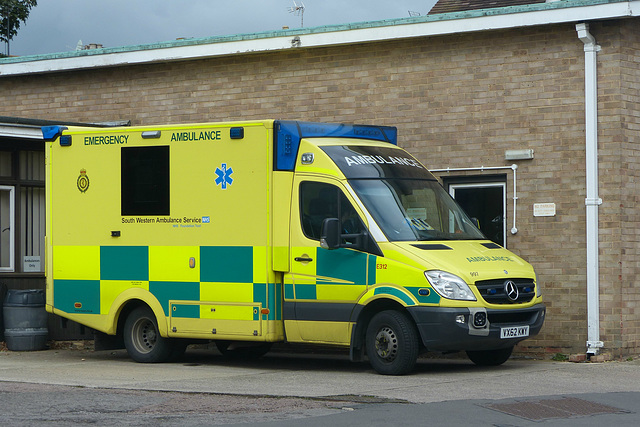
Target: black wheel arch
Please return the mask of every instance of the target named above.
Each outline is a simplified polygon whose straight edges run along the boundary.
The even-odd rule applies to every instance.
[[[350,347],[350,357],[351,361],[358,362],[364,360],[365,348],[365,337],[367,328],[374,315],[382,311],[389,310],[393,310],[405,313],[415,324],[415,319],[407,309],[401,304],[391,299],[384,298],[374,300],[365,306],[358,305],[352,315],[352,319],[355,323],[352,332]],[[421,339],[419,344],[422,346]]]

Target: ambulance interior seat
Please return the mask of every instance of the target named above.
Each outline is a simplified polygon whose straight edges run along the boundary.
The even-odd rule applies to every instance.
[[[303,218],[305,230],[305,234],[309,237],[314,239],[319,240],[321,236],[321,230],[324,219],[330,217],[330,213],[326,201],[319,197],[311,200],[309,203],[308,211],[304,213]]]

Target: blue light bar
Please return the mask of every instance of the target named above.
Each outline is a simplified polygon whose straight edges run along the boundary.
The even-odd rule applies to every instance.
[[[58,125],[53,125],[55,126],[45,126],[41,128],[43,135],[43,139],[46,141],[53,141],[58,138],[67,127]]]
[[[333,137],[363,139],[367,139],[390,143],[397,146],[397,128],[385,126],[356,125],[348,124],[320,123],[291,121],[277,121],[274,123],[275,135],[275,169],[293,171],[301,138]]]

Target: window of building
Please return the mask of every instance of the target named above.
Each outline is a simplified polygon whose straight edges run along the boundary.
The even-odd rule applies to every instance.
[[[121,215],[170,215],[169,146],[155,146],[153,147],[134,147],[122,148],[121,161]]]
[[[487,238],[504,247],[507,245],[506,238],[506,177],[470,177],[445,179],[444,182],[451,195],[462,208],[468,216],[477,220],[480,229]]]
[[[0,185],[0,271],[9,272],[13,272],[15,259],[14,251],[15,247],[15,230],[14,226],[15,220],[15,207],[14,196],[15,190],[13,186],[8,186]]]
[[[45,174],[44,151],[11,149],[0,150],[0,272],[35,273],[43,273],[44,269],[45,207],[45,187],[44,178]]]

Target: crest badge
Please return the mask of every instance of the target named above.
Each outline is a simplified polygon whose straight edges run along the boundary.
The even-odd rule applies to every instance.
[[[85,193],[88,189],[90,184],[89,179],[86,173],[86,168],[85,170],[84,168],[80,170],[80,174],[77,180],[77,187],[81,193]]]

